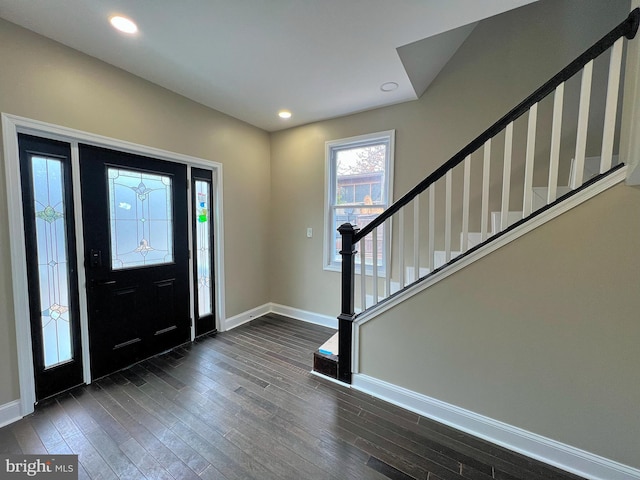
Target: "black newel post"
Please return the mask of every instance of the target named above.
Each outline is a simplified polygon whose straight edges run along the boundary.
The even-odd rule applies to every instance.
[[[342,259],[342,275],[341,279],[342,283],[341,298],[341,313],[338,317],[339,323],[339,344],[338,367],[337,380],[350,384],[352,379],[352,366],[351,362],[352,350],[352,324],[355,317],[354,304],[354,295],[355,249],[353,237],[360,229],[346,222],[337,229],[342,238],[342,248],[340,252]]]

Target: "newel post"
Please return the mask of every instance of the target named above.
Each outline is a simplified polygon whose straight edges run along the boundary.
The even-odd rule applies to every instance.
[[[355,317],[354,304],[354,293],[355,255],[357,252],[353,240],[354,236],[360,229],[348,223],[344,223],[337,229],[342,238],[342,247],[340,253],[342,257],[341,296],[341,312],[338,317],[339,325],[339,347],[337,380],[351,384],[352,378],[352,324]]]

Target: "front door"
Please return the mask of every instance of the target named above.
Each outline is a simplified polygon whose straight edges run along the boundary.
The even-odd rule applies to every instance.
[[[92,378],[98,378],[148,357],[190,340],[188,219],[186,166],[164,161],[87,145],[80,145],[81,185],[89,326],[91,368]]]
[[[25,235],[31,334],[36,396],[37,401],[83,383],[83,373],[78,290],[71,164],[71,147],[66,143],[21,134],[18,136]]]

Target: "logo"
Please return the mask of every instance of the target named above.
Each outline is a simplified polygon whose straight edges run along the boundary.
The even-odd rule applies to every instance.
[[[78,455],[0,455],[0,480],[38,479],[59,480],[78,480]]]

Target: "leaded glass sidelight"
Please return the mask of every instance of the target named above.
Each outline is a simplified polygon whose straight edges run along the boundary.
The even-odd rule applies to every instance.
[[[111,264],[113,270],[145,266],[159,265],[173,262],[172,180],[169,176],[137,171],[126,170],[117,168],[108,168],[109,220],[111,244]]]
[[[197,252],[196,259],[198,298],[198,311],[200,317],[211,314],[212,310],[211,283],[211,249],[210,240],[211,236],[210,213],[210,204],[209,193],[210,183],[205,181],[197,180],[195,182],[196,208],[196,248]]]
[[[31,162],[33,181],[37,265],[38,273],[41,311],[40,313],[42,330],[44,362],[45,369],[73,360],[71,330],[70,289],[68,256],[65,215],[64,188],[63,163],[58,159],[32,155]]]

